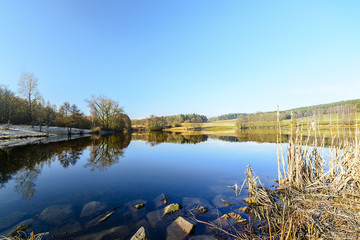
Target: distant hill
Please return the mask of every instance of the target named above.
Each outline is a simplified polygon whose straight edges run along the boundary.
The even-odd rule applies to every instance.
[[[248,114],[242,113],[228,113],[230,114],[219,115],[221,116],[213,117],[208,119],[209,122],[223,120],[227,120],[236,119],[241,115],[243,115],[244,116]]]
[[[328,113],[329,109],[332,108],[340,106],[348,105],[352,105],[357,109],[355,110],[360,111],[360,99],[357,99],[353,100],[349,100],[336,102],[325,104],[316,105],[303,107],[291,109],[284,111],[281,112],[292,112],[297,114],[298,115],[303,115],[307,113],[307,112],[311,112],[315,110],[320,110],[324,113]]]
[[[285,117],[289,119],[291,111],[299,117],[311,116],[313,114],[314,110],[319,111],[319,110],[324,114],[328,113],[330,109],[346,105],[353,105],[356,109],[357,112],[360,112],[360,99],[356,99],[354,100],[350,100],[335,102],[332,103],[315,105],[296,108],[280,111],[284,115],[289,115]],[[275,108],[274,111],[268,112],[258,112],[253,114],[239,113],[231,113],[222,115],[215,117],[209,118],[208,120],[209,122],[223,120],[237,119],[240,115],[244,116],[248,116],[257,115],[265,113],[272,113],[276,112]]]

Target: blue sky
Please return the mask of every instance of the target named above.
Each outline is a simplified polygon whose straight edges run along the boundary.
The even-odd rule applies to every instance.
[[[116,100],[132,118],[146,117],[151,114],[164,115],[183,113],[198,113],[211,116],[234,112],[250,112],[275,110],[277,105],[282,109],[360,98],[360,1],[320,1],[270,1],[250,0],[246,1],[176,0],[159,1],[155,0],[91,1],[86,0],[68,1],[31,1],[1,0],[0,5],[0,83],[15,91],[21,72],[33,72],[39,79],[39,89],[42,97],[59,106],[66,101],[77,104],[85,113],[89,112],[85,100],[93,94],[103,94]]]

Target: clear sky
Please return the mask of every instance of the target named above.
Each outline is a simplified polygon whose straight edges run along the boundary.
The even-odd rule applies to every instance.
[[[297,107],[360,98],[360,1],[304,0],[299,1],[221,0],[169,0],[163,1],[151,0],[91,1],[87,0],[35,1],[0,0],[0,83],[15,91],[21,72],[33,72],[39,79],[39,89],[42,97],[59,106],[66,101],[77,104],[85,113],[89,112],[85,100],[93,94],[102,94],[117,100],[131,118],[147,117],[151,114],[164,115],[183,113],[198,113],[211,116],[234,112],[251,112],[275,110],[278,104],[282,110]]]

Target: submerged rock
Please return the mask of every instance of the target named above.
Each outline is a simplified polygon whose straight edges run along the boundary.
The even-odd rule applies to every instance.
[[[73,234],[81,231],[82,229],[80,223],[73,220],[70,221],[66,223],[67,224],[60,226],[55,227],[57,228],[52,229],[52,233],[56,236],[61,236],[69,234]]]
[[[87,229],[95,226],[102,222],[107,221],[113,214],[118,208],[117,206],[116,208],[114,208],[99,216],[93,219],[85,224],[85,229]]]
[[[8,215],[0,217],[0,229],[4,229],[10,227],[15,224],[19,222],[26,214],[25,212],[15,211]]]
[[[165,207],[164,211],[164,215],[170,214],[180,211],[180,210],[182,207],[180,204],[174,203],[172,204],[171,204]]]
[[[196,207],[201,206],[206,207],[204,208],[210,209],[215,208],[206,200],[201,198],[185,197],[184,197],[182,202],[184,207],[186,210],[190,210]]]
[[[136,199],[138,200],[134,200],[127,203],[125,205],[128,209],[129,213],[131,216],[132,220],[136,221],[140,219],[145,217],[146,213],[146,207],[147,201],[142,199]]]
[[[205,217],[214,218],[215,218],[221,214],[219,210],[217,209],[211,204],[206,200],[202,198],[184,197],[182,202],[185,210],[190,211],[194,214],[196,215],[200,215],[204,214]]]
[[[65,221],[73,216],[73,213],[72,208],[70,204],[66,205],[56,205],[48,207],[44,210],[42,212],[39,217],[40,220],[49,224],[50,225],[62,225]]]
[[[169,222],[173,221],[174,220],[179,216],[184,214],[185,213],[181,210],[172,214],[170,214],[164,215],[164,211],[163,209],[159,209],[154,211],[153,211],[146,214],[146,216],[151,228],[161,228],[169,224]]]
[[[139,228],[137,232],[132,236],[130,240],[149,240],[149,237],[144,227],[142,226],[143,227]]]
[[[81,212],[80,217],[92,217],[98,215],[104,210],[107,208],[107,204],[103,202],[93,201],[88,203],[83,207]]]
[[[215,197],[212,202],[213,202],[214,206],[218,208],[223,208],[228,207],[232,205],[237,206],[243,205],[242,200],[239,198],[238,198],[231,196],[227,197],[223,195],[219,195]],[[227,200],[224,200],[225,199]]]
[[[199,214],[208,212],[208,210],[203,206],[198,206],[193,209]]]
[[[78,240],[108,240],[127,239],[130,235],[129,229],[128,226],[118,226],[106,230],[95,233],[84,235],[74,239]]]
[[[216,238],[211,235],[200,235],[196,236],[192,236],[189,240],[216,240]]]

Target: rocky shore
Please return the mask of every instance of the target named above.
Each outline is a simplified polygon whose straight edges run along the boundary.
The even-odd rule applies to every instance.
[[[227,198],[223,195],[218,195],[210,202],[202,198],[185,197],[179,202],[161,194],[152,201],[148,201],[141,199],[133,200],[114,208],[110,207],[107,202],[93,201],[89,202],[82,206],[80,211],[70,204],[65,204],[55,205],[47,207],[33,217],[28,219],[23,214],[18,223],[14,224],[0,235],[5,236],[20,236],[16,234],[32,233],[30,232],[46,234],[42,239],[57,239],[98,240],[113,239],[136,240],[158,239],[177,240],[213,240],[217,239],[212,228],[207,225],[197,221],[198,218],[219,226],[238,222],[231,222],[232,218],[240,218],[244,221],[247,221],[239,215],[244,215],[238,208],[245,204],[240,198],[229,197]],[[17,230],[21,228],[21,232]]]

